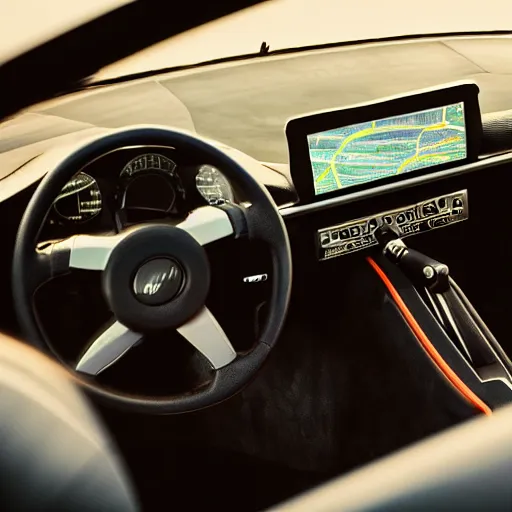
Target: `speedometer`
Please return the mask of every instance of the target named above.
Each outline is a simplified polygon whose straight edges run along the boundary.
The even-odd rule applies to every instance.
[[[61,217],[69,221],[76,222],[81,222],[89,220],[93,218],[101,212],[102,206],[102,201],[101,192],[97,182],[94,178],[84,172],[80,172],[69,181],[63,188],[54,202],[53,208]]]
[[[140,172],[150,170],[163,172],[173,177],[175,173],[176,163],[170,159],[160,154],[154,153],[149,153],[138,156],[127,163],[120,173],[120,178],[130,178]]]
[[[176,163],[169,158],[159,153],[146,153],[139,155],[128,162],[120,172],[117,197],[119,206],[123,209],[131,212],[138,211],[170,213],[175,209],[184,198],[184,189],[181,180],[176,171]]]
[[[196,176],[196,188],[205,200],[211,205],[221,204],[227,202],[234,202],[234,194],[229,182],[223,174],[216,168],[210,165],[204,165],[199,168],[198,174]]]

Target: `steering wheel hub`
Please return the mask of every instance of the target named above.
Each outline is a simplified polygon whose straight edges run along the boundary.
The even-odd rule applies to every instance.
[[[120,322],[134,330],[142,333],[179,327],[194,315],[204,305],[210,284],[210,269],[205,250],[192,236],[185,231],[168,225],[150,224],[137,227],[121,240],[113,250],[103,274],[103,290],[111,309]]]
[[[160,305],[168,302],[178,295],[182,288],[184,283],[184,273],[179,263],[171,258],[165,258],[161,257],[152,259],[142,264],[136,272],[133,282],[133,291],[136,297],[141,303],[149,305]]]

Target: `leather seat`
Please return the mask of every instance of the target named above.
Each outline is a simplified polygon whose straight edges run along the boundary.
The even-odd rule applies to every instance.
[[[61,511],[137,511],[139,506],[132,488],[114,447],[70,376],[59,366],[27,346],[0,336],[0,510]],[[446,510],[512,510],[511,478],[512,472],[512,404],[489,416],[472,420],[354,472],[272,509],[277,512],[333,512],[343,510],[361,511]]]
[[[135,511],[139,508],[131,485],[109,436],[93,414],[84,397],[63,369],[28,346],[0,335],[0,510],[96,511]]]
[[[342,511],[361,512],[463,511],[508,512],[512,510],[512,404],[493,413],[492,417],[480,416],[382,459],[336,479],[331,482],[275,507],[266,512],[338,512]]]

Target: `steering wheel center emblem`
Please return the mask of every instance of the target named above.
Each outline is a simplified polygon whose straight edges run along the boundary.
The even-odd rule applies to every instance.
[[[171,258],[157,258],[148,261],[140,266],[135,275],[133,282],[133,291],[138,300],[147,305],[160,305],[168,302],[174,298],[182,289],[184,280],[184,274],[179,264]]]

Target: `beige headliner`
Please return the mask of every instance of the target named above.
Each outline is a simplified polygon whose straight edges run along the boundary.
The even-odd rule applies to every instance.
[[[139,53],[101,71],[97,79],[184,64],[188,64],[216,58],[256,52],[264,40],[274,49],[304,46],[332,42],[380,38],[391,36],[437,33],[447,33],[512,29],[512,3],[508,0],[486,0],[485,3],[465,0],[385,0],[368,0],[360,2],[349,2],[337,0],[272,0],[185,33]],[[128,0],[88,0],[84,2],[65,0],[0,0],[0,63],[59,34],[128,2]],[[169,12],[169,25],[173,23],[173,16]],[[178,8],[175,15],[179,16]]]

